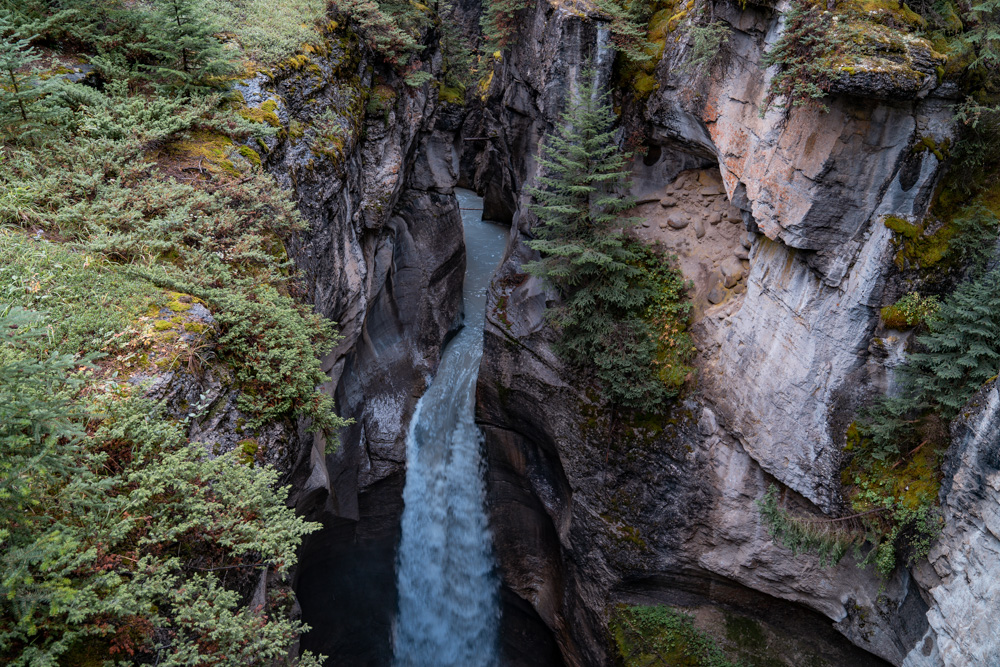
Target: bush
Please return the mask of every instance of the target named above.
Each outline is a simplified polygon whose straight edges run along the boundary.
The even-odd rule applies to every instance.
[[[78,426],[64,446],[48,448],[44,466],[35,465],[26,473],[4,466],[0,480],[4,489],[30,475],[22,503],[29,511],[2,515],[0,554],[0,656],[7,665],[56,664],[89,653],[132,662],[177,665],[206,661],[221,665],[267,665],[286,656],[294,637],[306,628],[290,618],[285,604],[276,600],[266,602],[269,611],[241,607],[242,597],[225,585],[249,585],[269,569],[283,575],[294,562],[302,536],[316,529],[284,506],[285,489],[275,488],[276,470],[238,465],[235,452],[212,458],[202,445],[185,443],[178,425],[166,420],[155,404],[141,399],[107,399],[92,408],[92,436],[85,437]],[[33,410],[21,430],[27,433],[66,431],[59,423],[73,422],[68,395],[54,413]],[[39,380],[0,372],[0,390],[17,395]],[[59,363],[48,366],[56,377],[66,372]],[[300,665],[318,664],[306,654]],[[73,474],[52,475],[69,469]]]
[[[796,107],[820,100],[825,97],[832,83],[841,74],[832,68],[833,61],[846,47],[846,40],[840,35],[832,13],[807,0],[794,0],[784,17],[785,28],[780,37],[762,58],[761,63],[763,67],[778,66],[779,71],[772,77],[767,97],[761,109],[761,115],[779,98],[784,98],[784,107]]]
[[[932,295],[924,297],[912,291],[900,299],[894,304],[882,308],[880,313],[885,326],[894,329],[906,329],[916,327],[935,315],[940,305],[936,296]]]

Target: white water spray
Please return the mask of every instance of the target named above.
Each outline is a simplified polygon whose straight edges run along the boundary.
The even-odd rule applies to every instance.
[[[398,567],[399,610],[395,628],[394,649],[396,667],[491,667],[497,664],[499,617],[498,584],[484,503],[485,495],[481,456],[482,436],[474,420],[475,389],[482,350],[483,326],[487,286],[505,246],[506,229],[481,220],[475,211],[463,210],[468,261],[464,288],[465,326],[445,349],[437,375],[414,411],[407,441],[407,466]],[[466,190],[456,193],[463,209],[479,209],[482,201]]]

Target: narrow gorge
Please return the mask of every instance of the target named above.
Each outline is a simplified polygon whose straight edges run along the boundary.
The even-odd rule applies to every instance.
[[[999,289],[1000,77],[991,60],[995,9],[859,0],[588,2],[278,2],[266,9],[239,0],[157,0],[142,6],[40,1],[0,9],[11,89],[3,83],[0,195],[0,416],[12,425],[0,431],[3,568],[0,662],[18,665],[165,664],[522,667],[632,665],[940,667],[1000,665],[1000,644],[991,622],[1000,607],[1000,406]],[[603,337],[573,357],[571,334],[600,324],[617,312]],[[157,36],[165,15],[178,26],[177,53]],[[641,372],[657,387],[623,400]]]

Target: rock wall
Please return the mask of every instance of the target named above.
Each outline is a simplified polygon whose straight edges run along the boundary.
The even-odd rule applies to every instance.
[[[265,166],[294,193],[309,228],[288,247],[317,310],[338,323],[341,339],[323,360],[339,415],[355,421],[342,432],[335,452],[321,435],[308,435],[300,424],[297,458],[285,465],[292,488],[291,501],[307,518],[322,522],[325,530],[308,537],[301,550],[296,585],[306,621],[318,629],[303,638],[303,647],[332,656],[330,664],[388,664],[391,660],[390,631],[396,604],[394,564],[402,506],[407,426],[415,404],[438,364],[444,341],[462,324],[461,295],[466,261],[461,218],[453,190],[457,181],[458,155],[454,138],[464,118],[461,108],[440,104],[435,85],[414,88],[360,44],[350,25],[333,28],[325,43],[240,87],[247,104],[272,113],[281,132],[263,141]],[[421,59],[431,74],[440,79],[442,63],[430,33]]]
[[[690,252],[682,263],[705,288],[696,290],[699,385],[666,419],[635,423],[602,405],[587,377],[554,357],[543,311],[555,296],[518,267],[533,256],[523,243],[534,221],[523,207],[522,188],[533,179],[538,141],[557,119],[562,100],[602,38],[599,21],[542,1],[523,20],[523,37],[498,67],[481,117],[469,121],[477,136],[496,137],[476,155],[477,186],[499,214],[507,210],[515,223],[508,254],[492,286],[479,388],[479,411],[489,458],[489,499],[503,584],[505,635],[516,638],[544,628],[568,665],[608,664],[607,615],[615,602],[634,600],[698,600],[760,618],[759,609],[789,609],[815,628],[834,626],[850,643],[830,637],[801,651],[828,664],[901,664],[914,649],[958,637],[925,578],[901,571],[888,583],[848,561],[826,570],[811,556],[795,557],[773,544],[753,505],[771,483],[781,486],[783,502],[804,512],[840,509],[839,471],[842,434],[857,405],[886,379],[881,363],[867,352],[891,266],[891,232],[881,223],[884,215],[919,216],[926,211],[941,168],[933,154],[911,150],[926,137],[940,143],[953,135],[948,84],[941,86],[924,60],[916,57],[906,87],[879,76],[875,62],[828,101],[829,109],[770,110],[761,117],[770,74],[759,66],[762,53],[781,33],[781,11],[716,4],[715,13],[733,28],[729,43],[706,76],[677,73],[688,49],[684,39],[669,42],[656,71],[658,86],[632,118],[644,126],[651,151],[635,167],[635,194],[650,207],[674,211],[678,176],[693,169],[718,168],[730,204],[740,210],[747,237],[726,260],[724,251]],[[677,248],[710,242],[713,236],[663,221],[661,236],[687,234]],[[506,645],[513,664],[539,664],[517,647],[515,638]],[[734,257],[742,268],[734,281],[724,268]]]

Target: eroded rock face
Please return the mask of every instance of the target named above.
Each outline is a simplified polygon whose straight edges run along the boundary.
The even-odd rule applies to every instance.
[[[933,154],[912,149],[925,138],[942,143],[953,135],[950,100],[936,96],[929,83],[922,99],[891,103],[851,97],[829,99],[829,112],[810,106],[788,113],[772,106],[762,118],[759,112],[766,100],[769,74],[757,64],[778,25],[772,15],[722,8],[721,13],[735,26],[727,51],[717,59],[711,77],[694,80],[688,75],[673,76],[670,65],[684,60],[683,48],[667,54],[657,69],[662,88],[652,96],[646,111],[656,136],[674,138],[716,153],[729,198],[743,210],[748,229],[761,235],[750,254],[751,268],[744,302],[725,318],[706,317],[704,342],[718,351],[707,356],[706,380],[728,396],[718,404],[747,450],[771,474],[827,511],[838,507],[839,435],[830,431],[831,411],[837,407],[846,379],[863,364],[881,295],[891,236],[880,222],[883,215],[920,216],[928,205],[940,166]],[[697,99],[685,91],[698,90]]]
[[[697,282],[700,386],[663,421],[632,423],[600,402],[586,374],[566,367],[551,351],[552,336],[543,313],[556,296],[518,267],[535,256],[523,245],[534,221],[517,196],[534,177],[537,144],[600,36],[587,20],[542,3],[524,23],[527,34],[498,70],[478,132],[501,138],[478,153],[478,186],[489,194],[489,182],[512,185],[496,206],[510,208],[517,232],[492,288],[479,388],[479,412],[489,452],[489,498],[504,589],[505,621],[518,629],[545,627],[568,665],[608,664],[605,622],[615,601],[645,599],[691,605],[694,599],[746,609],[783,605],[815,611],[852,643],[828,640],[814,651],[829,664],[899,664],[922,642],[936,611],[919,581],[903,570],[885,584],[847,560],[826,570],[811,556],[794,557],[773,543],[753,504],[773,483],[783,488],[782,502],[800,512],[834,511],[840,507],[839,454],[844,430],[858,403],[883,379],[880,363],[867,352],[891,263],[891,233],[882,223],[883,215],[922,216],[941,169],[932,153],[911,150],[926,137],[940,143],[953,135],[948,101],[929,75],[918,73],[920,90],[893,90],[892,77],[855,81],[868,97],[833,96],[829,110],[759,111],[767,95],[768,76],[758,62],[780,29],[779,12],[715,8],[736,29],[709,77],[672,74],[686,56],[684,43],[669,45],[657,69],[658,86],[643,109],[653,156],[635,167],[635,194],[657,220],[637,234],[676,240],[682,267],[708,273],[689,276]],[[741,212],[741,236],[713,238],[708,230],[714,205],[692,199],[679,208],[676,193],[679,174],[717,166],[729,204]],[[722,242],[732,245],[736,264],[723,271]],[[510,646],[516,664],[534,664]],[[672,226],[662,211],[678,209]],[[719,285],[708,285],[717,264]]]
[[[331,664],[388,664],[391,660],[391,625],[396,603],[394,562],[399,533],[405,465],[405,439],[414,406],[439,361],[444,340],[461,325],[461,296],[466,260],[461,218],[453,190],[458,178],[455,136],[462,123],[462,109],[440,106],[435,86],[411,87],[357,42],[350,32],[335,33],[303,63],[298,60],[244,86],[242,92],[249,105],[271,104],[282,125],[283,134],[267,139],[266,165],[284,185],[293,189],[309,228],[288,246],[317,310],[338,323],[342,340],[323,360],[331,381],[326,388],[335,398],[339,415],[355,421],[341,432],[339,449],[328,452],[324,437],[304,434],[295,460],[285,467],[293,489],[290,500],[302,514],[323,524],[324,530],[306,538],[295,580],[306,621],[318,629],[303,638],[302,647],[333,656]],[[422,56],[434,75],[440,75],[441,57],[430,45]]]
[[[372,66],[372,56],[349,35],[334,34],[305,64],[299,62],[249,83],[242,92],[250,105],[271,102],[285,132],[267,140],[266,164],[280,182],[293,189],[310,228],[290,245],[289,252],[305,276],[310,295],[318,310],[338,323],[342,340],[323,360],[341,414],[357,421],[343,433],[339,452],[324,458],[325,441],[316,436],[312,452],[298,465],[296,491],[299,508],[357,520],[358,493],[402,471],[406,422],[427,377],[435,369],[445,337],[460,324],[461,285],[464,272],[464,251],[460,215],[452,190],[457,180],[457,153],[452,139],[462,120],[461,110],[438,108],[437,95],[429,85],[417,90],[403,84],[393,71]],[[428,54],[432,68],[441,60]]]
[[[929,565],[916,570],[915,574],[933,602],[927,616],[930,625],[925,638],[915,646],[903,663],[907,667],[921,667],[990,665],[1000,663],[1000,638],[997,634],[994,620],[1000,610],[1000,582],[996,574],[1000,565],[1000,391],[995,382],[979,392],[963,412],[964,416],[953,425],[951,447],[946,465],[946,482],[942,492],[945,526],[929,556]]]

